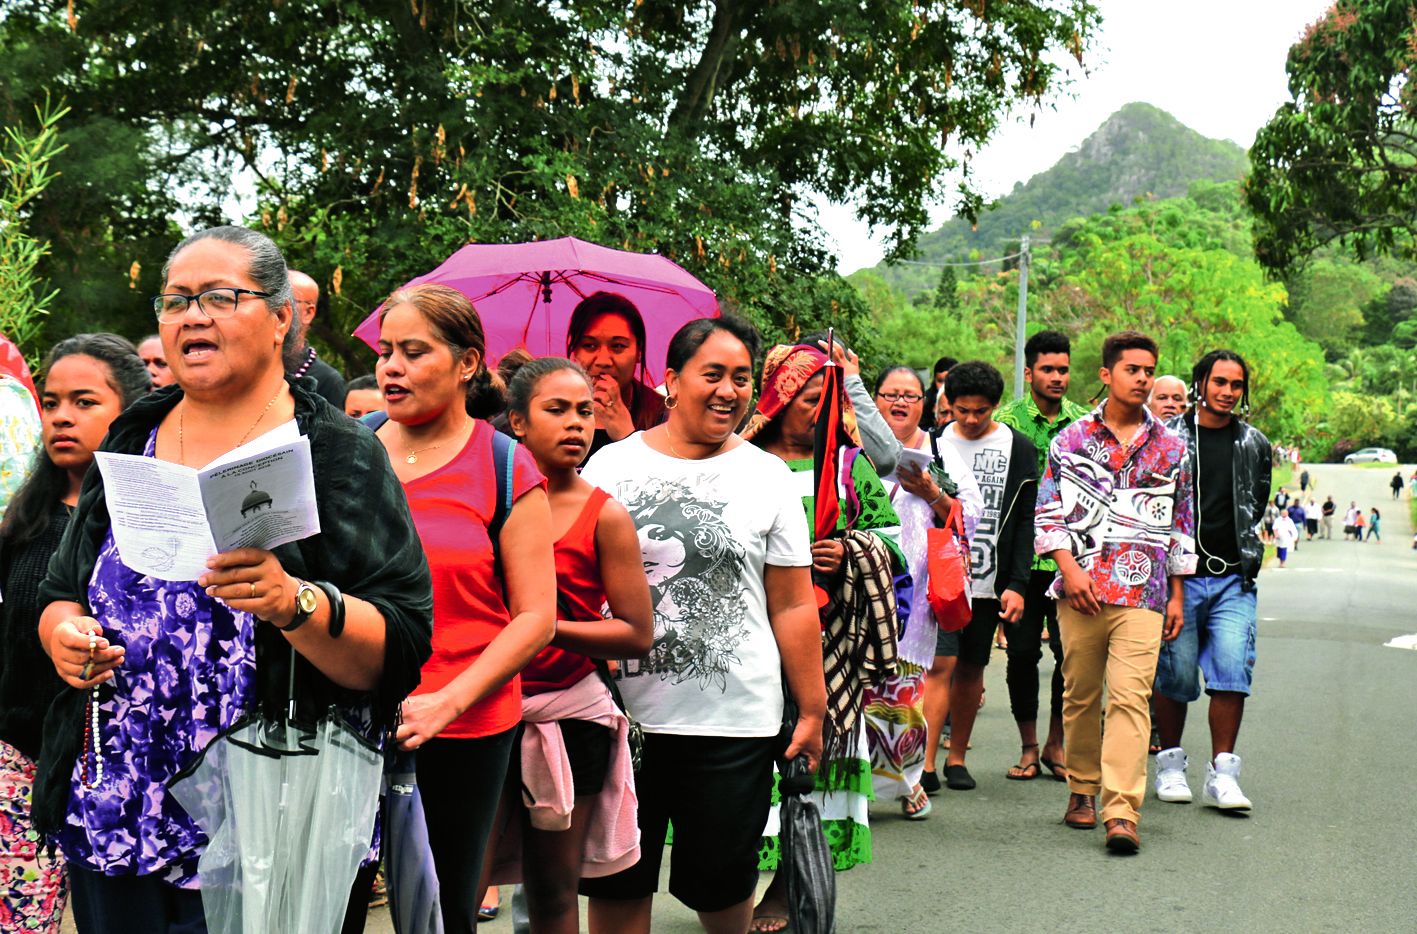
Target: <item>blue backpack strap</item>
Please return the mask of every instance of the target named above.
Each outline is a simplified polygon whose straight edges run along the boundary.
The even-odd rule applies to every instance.
[[[488,527],[488,531],[497,564],[500,569],[500,555],[499,538],[500,532],[512,508],[514,499],[514,486],[515,452],[518,442],[499,431],[493,431],[492,441],[494,470],[497,498],[493,518]]]

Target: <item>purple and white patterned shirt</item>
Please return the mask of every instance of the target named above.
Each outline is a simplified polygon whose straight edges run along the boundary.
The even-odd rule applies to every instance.
[[[168,790],[167,783],[221,733],[243,716],[253,697],[255,677],[255,619],[208,596],[195,581],[165,581],[141,575],[122,564],[111,530],[101,549],[90,580],[88,596],[93,615],[112,644],[125,646],[124,662],[100,692],[98,743],[103,759],[103,780],[89,788],[82,783],[83,754],[75,765],[66,822],[59,841],[65,857],[88,869],[111,876],[154,875],[180,888],[198,889],[197,861],[208,839]],[[152,456],[152,438],[145,454]]]
[[[1041,555],[1068,549],[1095,583],[1104,605],[1134,607],[1163,612],[1169,596],[1167,576],[1188,576],[1196,569],[1191,471],[1185,440],[1143,408],[1144,421],[1129,445],[1123,446],[1103,421],[1105,400],[1091,412],[1065,428],[1050,445],[1046,472],[1040,485],[1036,510],[1035,551]],[[1062,597],[1061,573],[1048,590],[1054,599]]]

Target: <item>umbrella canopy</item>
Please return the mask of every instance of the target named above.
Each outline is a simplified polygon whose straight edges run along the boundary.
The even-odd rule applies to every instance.
[[[208,836],[208,844],[197,863],[208,930],[213,934],[252,934],[281,931],[339,934],[354,880],[372,839],[382,765],[381,753],[333,713],[310,728],[253,715],[210,743],[196,762],[171,782],[172,794]]]
[[[480,313],[486,333],[489,364],[519,346],[536,355],[564,355],[570,315],[579,301],[600,290],[620,294],[636,304],[646,325],[646,371],[652,382],[661,383],[669,340],[678,328],[694,318],[719,316],[718,303],[713,291],[677,264],[662,256],[611,249],[571,237],[517,244],[472,244],[461,248],[433,271],[410,281],[407,286],[434,282],[457,289],[469,298]],[[353,333],[372,347],[377,347],[379,325],[377,308]]]

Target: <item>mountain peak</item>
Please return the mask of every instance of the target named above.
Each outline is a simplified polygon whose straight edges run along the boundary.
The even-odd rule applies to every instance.
[[[965,259],[976,249],[981,256],[999,255],[1000,248],[1031,230],[1036,221],[1044,234],[1073,217],[1105,212],[1112,204],[1129,204],[1137,197],[1167,198],[1185,195],[1192,184],[1200,180],[1225,181],[1241,179],[1249,169],[1245,150],[1232,142],[1211,139],[1186,126],[1166,111],[1145,102],[1128,103],[1107,118],[1097,129],[1050,168],[1019,185],[980,216],[975,230],[965,219],[955,218],[920,239],[920,259],[928,263]],[[912,294],[934,286],[937,274],[926,267],[882,266],[877,269],[894,285]]]

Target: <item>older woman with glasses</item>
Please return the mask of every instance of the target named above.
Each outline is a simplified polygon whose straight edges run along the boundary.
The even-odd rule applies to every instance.
[[[971,532],[984,507],[976,479],[951,444],[941,443],[919,427],[926,394],[918,374],[907,366],[894,366],[879,374],[874,391],[877,411],[891,429],[901,448],[929,456],[934,464],[928,471],[903,459],[895,472],[883,478],[901,523],[900,542],[909,574],[898,583],[897,592],[902,631],[897,674],[878,690],[868,692],[866,709],[877,798],[900,798],[907,819],[923,820],[932,809],[927,794],[940,788],[933,767],[948,708],[949,675],[958,652],[956,634],[940,632],[925,596],[928,584],[927,529],[943,522],[957,501],[963,510],[966,530]]]
[[[80,932],[205,931],[197,862],[208,840],[169,793],[168,783],[221,733],[253,709],[283,708],[293,694],[297,718],[316,720],[333,706],[374,734],[392,721],[430,652],[431,579],[402,491],[377,438],[284,374],[280,349],[293,315],[284,257],[268,237],[239,227],[218,227],[195,234],[173,250],[163,271],[163,291],[154,301],[163,347],[177,384],[142,398],[114,421],[103,449],[199,467],[291,419],[310,443],[321,533],[272,550],[242,548],[213,556],[197,581],[166,581],[130,570],[115,543],[100,474],[91,471],[40,592],[40,641],[66,685],[46,722],[34,810],[37,827],[59,843],[70,868],[74,913]]]

